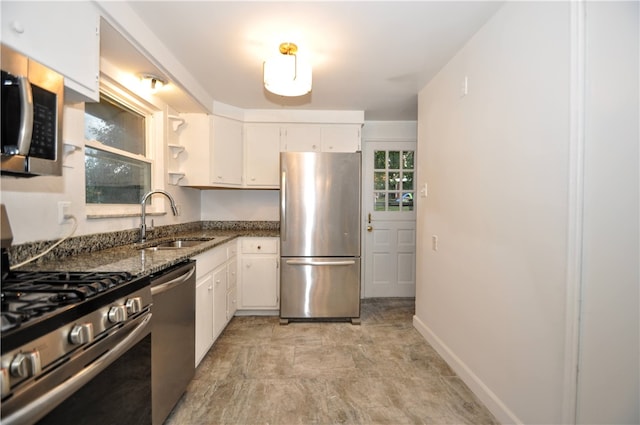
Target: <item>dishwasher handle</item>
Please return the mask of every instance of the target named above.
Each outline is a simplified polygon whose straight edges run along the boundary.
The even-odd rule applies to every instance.
[[[164,282],[162,278],[152,280],[151,291],[152,296],[158,295],[171,289],[187,281],[192,277],[196,270],[195,263],[189,266],[187,271],[177,277]]]

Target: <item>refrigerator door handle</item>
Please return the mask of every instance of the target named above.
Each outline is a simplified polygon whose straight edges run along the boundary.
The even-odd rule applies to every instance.
[[[286,260],[286,264],[291,265],[300,265],[321,266],[346,266],[355,264],[355,260],[328,261],[318,261],[302,259],[293,259],[289,260]]]
[[[286,170],[281,171],[281,207],[280,205],[281,211],[281,223],[284,224],[280,226],[280,237],[281,241],[286,241],[286,182]]]

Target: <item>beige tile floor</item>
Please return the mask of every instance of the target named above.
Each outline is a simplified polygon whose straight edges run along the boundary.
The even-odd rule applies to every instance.
[[[313,424],[497,424],[496,420],[434,350],[412,326],[414,299],[371,299],[362,301],[362,324],[358,326],[343,322],[294,322],[282,327],[277,317],[234,317],[197,369],[195,378],[167,420],[166,425],[265,424],[278,425]]]

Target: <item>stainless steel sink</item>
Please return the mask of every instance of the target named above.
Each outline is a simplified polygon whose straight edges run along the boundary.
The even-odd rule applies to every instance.
[[[216,238],[210,238],[206,239],[181,239],[159,243],[158,244],[143,248],[142,249],[150,251],[165,250],[171,250],[192,247],[212,240]]]

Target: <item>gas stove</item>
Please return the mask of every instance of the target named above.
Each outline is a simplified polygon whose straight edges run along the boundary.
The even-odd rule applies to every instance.
[[[140,310],[143,306],[133,307],[140,302],[129,299],[130,294],[149,285],[147,279],[138,279],[126,272],[66,272],[46,271],[26,272],[12,272],[2,279],[0,313],[3,357],[6,352],[29,342],[69,323],[75,322],[87,314],[104,309],[108,321],[109,310],[116,305],[121,306],[131,314]],[[94,329],[105,329],[109,327],[109,323],[95,323]],[[144,301],[151,304],[146,295]],[[115,319],[110,323],[119,323]]]
[[[2,424],[26,424],[35,423],[73,393],[99,374],[150,334],[150,325],[152,298],[149,277],[138,277],[126,272],[74,271],[13,271],[9,269],[8,250],[12,237],[9,226],[5,224],[5,211],[2,205],[2,274],[0,282],[0,340],[1,346],[0,369],[0,387],[2,399]]]

